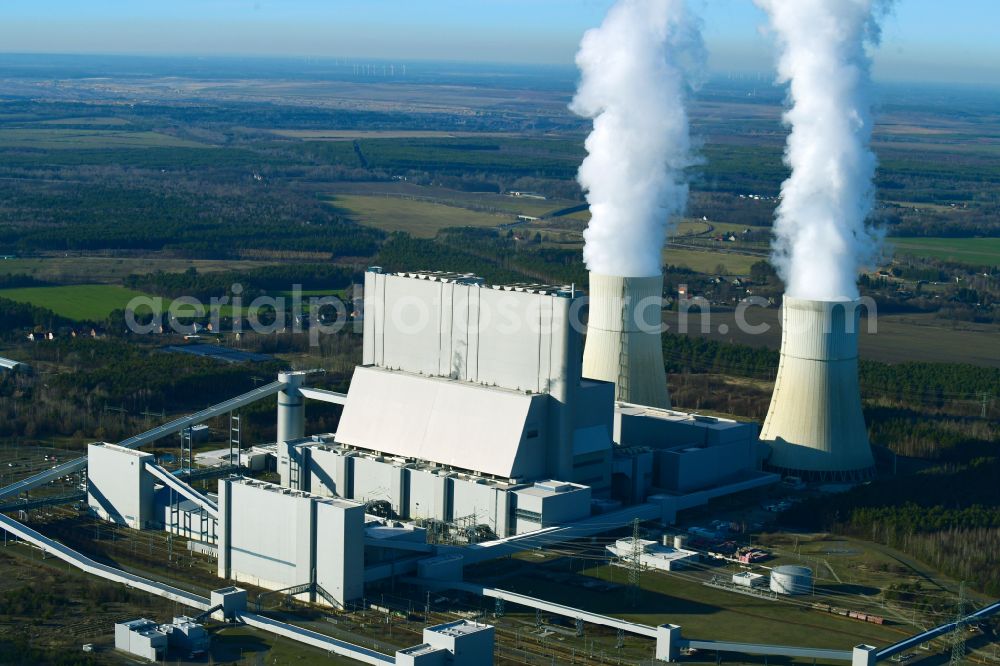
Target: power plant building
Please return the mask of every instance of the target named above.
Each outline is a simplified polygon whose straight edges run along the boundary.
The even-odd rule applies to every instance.
[[[364,575],[364,506],[347,500],[321,497],[252,479],[227,478],[219,482],[218,571],[220,577],[275,590],[305,585],[313,588],[298,595],[305,600],[328,605],[339,605],[362,596]]]
[[[397,651],[395,657],[396,666],[493,666],[495,627],[466,620],[458,621],[425,628],[423,632],[423,644]]]
[[[275,456],[280,485],[229,475],[233,460],[225,450],[197,458],[209,464],[194,474],[166,471],[149,455],[124,446],[97,444],[90,446],[88,504],[96,515],[137,529],[160,528],[188,538],[217,555],[219,577],[271,590],[286,590],[300,600],[340,607],[364,595],[364,583],[409,574],[432,580],[461,580],[463,567],[488,555],[489,548],[466,552],[428,541],[428,530],[457,544],[519,537],[555,527],[592,534],[602,530],[601,515],[619,511],[671,521],[677,512],[720,496],[773,482],[777,477],[758,471],[762,457],[755,425],[616,400],[616,382],[583,376],[582,333],[570,324],[584,299],[571,288],[536,285],[488,286],[472,275],[447,273],[386,273],[374,268],[366,273],[363,365],[356,367],[346,395],[307,386],[309,371],[282,372],[278,382],[205,411],[216,411],[277,394],[278,441],[271,447],[254,447],[256,457]],[[306,402],[315,398],[344,406],[336,433],[307,435]],[[691,552],[643,543],[643,566],[667,569],[685,565]],[[486,663],[458,661],[459,642],[471,646],[465,630],[452,629],[456,652],[429,647],[409,655],[423,663]],[[200,493],[186,481],[217,476],[218,496]]]
[[[87,502],[90,512],[104,520],[128,526],[133,529],[144,529],[154,521],[155,512],[154,495],[154,480],[146,471],[146,464],[155,461],[154,455],[111,444],[90,444],[88,448],[88,462]]]
[[[571,325],[571,315],[583,307],[583,299],[572,288],[541,285],[490,286],[470,274],[418,272],[390,274],[374,267],[365,274],[363,365],[355,369],[336,433],[287,439],[303,429],[286,427],[278,438],[277,467],[283,486],[319,495],[387,505],[394,518],[451,521],[472,517],[500,538],[591,515],[592,503],[614,497],[627,503],[642,502],[653,488],[681,494],[758,475],[760,457],[754,424],[702,417],[615,400],[615,382],[583,377],[582,334]],[[627,340],[631,350],[647,349],[636,358],[636,368],[658,365],[659,333],[643,330],[605,340],[611,346]],[[615,284],[637,285],[628,298],[616,300],[619,310],[641,295],[638,310],[659,313],[659,278],[624,281],[615,277]],[[309,393],[300,378],[279,396],[279,424],[303,423],[304,408],[295,393]]]
[[[166,658],[168,647],[168,637],[158,624],[151,620],[143,618],[115,623],[115,648],[119,650],[153,662],[160,662]]]

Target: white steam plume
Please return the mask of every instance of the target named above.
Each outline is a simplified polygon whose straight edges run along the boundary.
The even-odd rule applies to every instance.
[[[602,274],[629,277],[655,276],[662,271],[662,250],[669,221],[685,209],[688,191],[683,170],[692,164],[689,126],[685,103],[689,85],[703,68],[704,50],[698,24],[682,0],[619,0],[610,10],[601,26],[584,34],[576,60],[582,78],[570,109],[579,115],[593,119],[593,130],[586,142],[587,156],[579,169],[578,180],[586,192],[592,217],[585,234],[584,258],[589,269]]]
[[[790,83],[790,106],[783,118],[791,128],[784,157],[792,173],[782,186],[782,199],[776,214],[772,258],[790,296],[818,300],[856,299],[858,270],[876,258],[880,248],[880,234],[865,224],[874,203],[873,178],[877,162],[869,147],[872,132],[870,58],[865,46],[877,44],[879,33],[876,17],[889,3],[878,0],[754,0],[766,12],[780,48],[779,81]]]

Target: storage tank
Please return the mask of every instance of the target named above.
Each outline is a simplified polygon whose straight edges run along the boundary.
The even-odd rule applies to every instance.
[[[685,535],[675,535],[673,538],[673,547],[678,550],[683,549],[687,547],[688,537]]]
[[[591,379],[614,382],[616,400],[660,408],[670,408],[661,340],[663,276],[637,277],[624,277],[598,274],[591,271],[589,275],[589,317],[583,363],[583,376]]]
[[[760,436],[771,447],[767,465],[770,470],[815,481],[860,481],[874,476],[874,463],[862,411],[858,381],[858,329],[860,318],[860,300],[822,301],[794,298],[785,296],[782,309],[782,339],[779,365],[771,402]]]
[[[807,567],[794,565],[782,565],[773,569],[770,578],[770,590],[779,594],[794,595],[811,594],[813,590],[812,570]]]

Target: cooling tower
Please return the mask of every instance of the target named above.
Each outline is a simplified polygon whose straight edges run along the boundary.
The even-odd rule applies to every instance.
[[[661,408],[670,408],[660,334],[663,275],[648,277],[620,277],[591,273],[589,277],[589,317],[583,364],[583,377],[616,383],[616,400]]]
[[[770,406],[760,437],[770,445],[771,451],[768,466],[773,470],[811,480],[830,481],[854,481],[869,478],[874,474],[874,464],[862,411],[858,381],[858,327],[860,316],[859,301],[819,301],[785,297],[782,312],[783,329],[779,367]]]

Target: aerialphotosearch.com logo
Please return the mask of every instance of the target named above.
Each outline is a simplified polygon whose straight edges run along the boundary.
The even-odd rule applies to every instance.
[[[308,333],[310,346],[318,346],[321,336],[338,334],[349,325],[354,333],[363,332],[364,302],[362,285],[354,285],[350,309],[341,298],[332,295],[303,297],[302,285],[293,285],[289,296],[259,295],[244,305],[244,286],[234,283],[226,296],[210,298],[207,304],[191,296],[169,299],[146,296],[135,297],[126,306],[125,321],[129,331],[138,335],[172,332],[185,337],[203,332],[240,334],[249,331],[262,335],[281,333]],[[379,307],[379,325],[402,335],[418,336],[440,329],[443,320],[474,317],[479,330],[493,329],[501,335],[515,335],[527,331],[548,334],[568,324],[575,332],[586,333],[590,298],[583,296],[573,297],[566,318],[540,316],[546,309],[529,304],[522,293],[489,290],[489,298],[475,298],[475,305],[456,297],[447,302],[453,314],[443,319],[441,301],[408,296],[386,299]],[[733,327],[745,336],[765,335],[774,327],[766,318],[751,315],[752,310],[774,310],[773,304],[761,296],[748,296],[732,306],[715,306],[702,296],[673,300],[650,296],[633,303],[626,298],[620,315],[610,324],[623,330],[659,335],[665,332],[730,335]],[[855,333],[855,312],[865,313],[867,333],[877,333],[877,305],[873,299],[865,297],[851,301],[811,301],[825,315],[819,318],[785,318],[784,325],[814,328],[818,320],[824,328],[821,333],[842,332]],[[674,325],[665,322],[667,310]]]
[[[131,334],[142,335],[172,332],[179,335],[191,336],[205,331],[240,334],[249,331],[262,335],[284,332],[300,333],[308,332],[310,346],[318,346],[320,336],[337,334],[353,321],[359,333],[362,319],[357,311],[352,318],[343,300],[333,295],[303,297],[302,284],[293,285],[289,297],[261,294],[244,305],[243,286],[238,283],[231,285],[228,295],[210,298],[207,305],[200,299],[188,295],[168,300],[162,297],[139,296],[129,300],[125,310],[125,323]]]

